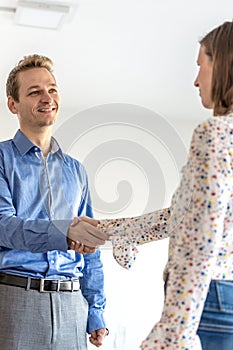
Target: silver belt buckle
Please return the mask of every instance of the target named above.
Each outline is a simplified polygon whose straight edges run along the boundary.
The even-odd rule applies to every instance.
[[[44,278],[40,279],[40,284],[39,291],[42,293],[50,293],[59,292],[60,290],[60,280],[56,280],[57,282],[57,286],[56,290],[52,291],[53,290],[44,290],[45,285],[45,281],[50,279],[42,279]]]

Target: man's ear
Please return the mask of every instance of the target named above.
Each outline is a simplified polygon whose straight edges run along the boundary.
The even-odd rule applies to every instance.
[[[8,102],[7,102],[9,110],[14,114],[17,114],[16,102],[15,101],[11,96],[8,96]]]

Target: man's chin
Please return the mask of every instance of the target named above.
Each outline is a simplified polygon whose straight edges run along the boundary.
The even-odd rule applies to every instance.
[[[42,127],[46,127],[53,126],[55,123],[56,119],[52,119],[54,120],[50,120],[42,122],[41,122],[39,126]]]

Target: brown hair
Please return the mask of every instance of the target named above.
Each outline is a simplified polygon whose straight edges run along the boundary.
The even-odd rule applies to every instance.
[[[53,64],[52,60],[45,56],[42,56],[37,54],[33,54],[33,55],[26,56],[18,62],[18,63],[11,71],[8,77],[6,85],[6,89],[7,97],[12,96],[15,101],[19,103],[19,90],[18,75],[20,72],[28,70],[34,68],[46,68],[53,76],[52,72]]]
[[[211,31],[205,36],[200,40],[200,44],[204,46],[206,55],[208,56],[213,63],[212,84],[211,90],[211,94],[212,100],[214,104],[214,115],[226,115],[232,109],[233,105],[233,21],[231,22],[230,21],[224,23]]]

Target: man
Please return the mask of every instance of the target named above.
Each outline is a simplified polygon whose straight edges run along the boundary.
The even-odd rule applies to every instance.
[[[57,142],[52,136],[52,127],[58,115],[60,104],[58,88],[52,71],[53,65],[49,58],[37,55],[25,56],[10,73],[7,82],[8,107],[12,113],[17,115],[20,127],[13,139],[0,143],[0,312],[1,316],[0,327],[0,349],[5,350],[83,350],[87,349],[86,332],[90,334],[90,342],[98,347],[102,344],[107,331],[103,315],[105,303],[103,272],[99,249],[94,249],[104,243],[108,236],[76,217],[82,215],[93,216],[85,169],[78,161],[63,153]]]

